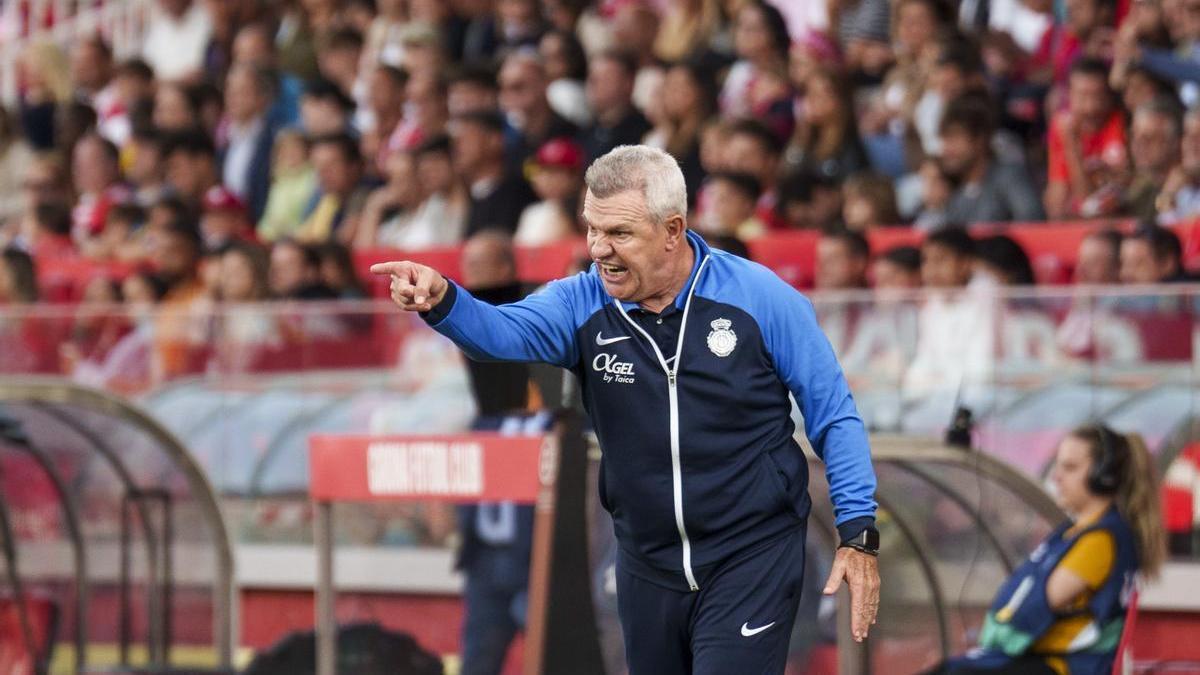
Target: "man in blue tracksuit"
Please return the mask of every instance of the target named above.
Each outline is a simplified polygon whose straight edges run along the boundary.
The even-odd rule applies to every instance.
[[[865,430],[831,346],[818,328],[810,302],[764,267],[710,248],[686,227],[686,186],[674,158],[645,146],[621,146],[589,167],[582,216],[587,225],[591,270],[551,284],[520,302],[496,307],[477,300],[431,268],[406,261],[373,265],[372,272],[390,275],[392,298],[405,310],[421,312],[428,323],[476,359],[548,362],[571,370],[580,378],[586,405],[603,450],[599,484],[601,502],[612,515],[618,540],[617,597],[630,671],[633,675],[783,673],[801,585],[806,521],[810,508],[805,457],[793,437],[789,392],[803,412],[808,439],[824,461],[842,543],[824,592],[831,593],[846,579],[852,596],[854,638],[864,639],[878,607],[874,480]]]

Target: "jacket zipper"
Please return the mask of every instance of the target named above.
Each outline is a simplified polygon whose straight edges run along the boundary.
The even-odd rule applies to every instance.
[[[630,318],[619,301],[614,298],[614,303],[623,317],[648,341],[667,376],[669,400],[669,421],[672,467],[674,515],[681,542],[683,570],[691,592],[699,590],[691,565],[691,547],[684,523],[679,430],[679,418],[677,384],[677,374],[680,365],[683,341],[692,297],[700,276],[709,259],[706,255],[701,262],[688,293],[684,308],[673,365],[668,364],[657,344],[644,329]]]

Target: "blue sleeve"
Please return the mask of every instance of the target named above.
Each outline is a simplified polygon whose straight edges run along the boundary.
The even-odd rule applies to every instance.
[[[516,303],[494,306],[475,298],[468,292],[450,281],[447,293],[440,303],[422,316],[435,330],[453,341],[470,357],[477,360],[543,362],[566,368],[573,367],[578,360],[572,299],[573,288],[580,283],[577,277],[553,282],[543,289]]]
[[[769,286],[764,331],[767,346],[782,379],[795,398],[804,417],[806,434],[818,456],[824,461],[837,524],[843,539],[855,536],[863,527],[874,525],[876,478],[872,465],[866,430],[831,345],[818,325],[811,301],[773,275]]]
[[[1148,48],[1142,48],[1139,62],[1146,70],[1159,77],[1177,82],[1200,82],[1200,63],[1194,60],[1180,57],[1168,50]]]

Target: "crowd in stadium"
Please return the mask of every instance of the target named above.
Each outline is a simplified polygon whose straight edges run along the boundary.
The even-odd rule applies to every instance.
[[[975,223],[1129,217],[1141,224],[1129,244],[1110,234],[1085,240],[1078,281],[1143,283],[1184,279],[1178,238],[1168,228],[1200,212],[1200,0],[829,0],[825,2],[746,0],[292,0],[279,2],[160,0],[136,57],[119,60],[99,33],[63,45],[33,40],[20,59],[20,101],[0,114],[0,302],[36,302],[36,270],[46,259],[126,262],[134,274],[89,283],[84,299],[136,302],[358,297],[350,251],[385,247],[416,250],[457,245],[483,230],[503,230],[519,245],[543,245],[584,235],[577,216],[583,172],[591,161],[621,143],[662,146],[679,160],[688,182],[691,226],[722,247],[738,250],[765,232],[820,228],[834,244],[818,257],[817,286],[920,285],[920,250],[900,249],[880,254],[870,274],[860,232],[899,225],[933,232]],[[1008,284],[1033,281],[1021,248],[1002,235],[971,244]]]

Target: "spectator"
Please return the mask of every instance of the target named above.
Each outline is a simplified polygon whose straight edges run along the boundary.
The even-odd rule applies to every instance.
[[[333,289],[340,299],[355,300],[364,299],[367,295],[366,290],[356,271],[350,249],[343,245],[335,242],[327,242],[316,247],[320,262],[320,276],[322,284]]]
[[[830,26],[836,26],[836,36],[845,54],[846,64],[850,72],[862,72],[868,74],[880,75],[880,65],[886,65],[890,59],[890,49],[889,44],[891,11],[886,0],[835,0],[830,3]]]
[[[522,176],[505,168],[503,153],[503,121],[497,113],[475,112],[460,115],[451,126],[453,157],[456,170],[467,182],[470,193],[470,205],[467,218],[466,235],[470,236],[485,229],[495,228],[510,233],[515,232],[521,214],[528,205],[536,201],[536,196]]]
[[[780,164],[780,147],[778,141],[764,125],[755,120],[744,119],[734,122],[728,128],[728,135],[724,144],[722,164],[726,170],[750,174],[759,181],[761,192],[756,215],[769,229],[779,229],[782,224],[775,220],[774,214],[777,197],[776,182]]]
[[[720,97],[720,108],[725,115],[732,118],[752,116],[764,121],[773,134],[781,138],[787,138],[793,125],[791,110],[791,97],[787,78],[788,52],[791,42],[784,19],[777,9],[763,0],[751,0],[742,5],[736,16],[734,30],[734,43],[738,61],[734,63],[726,77]]]
[[[18,110],[21,128],[34,151],[48,151],[56,148],[59,132],[57,119],[59,109],[65,107],[72,98],[72,88],[67,57],[57,45],[48,41],[35,41],[22,53],[18,64],[22,87]]]
[[[803,83],[805,92],[803,114],[797,121],[795,132],[787,146],[785,157],[790,169],[822,174],[834,180],[841,180],[858,171],[868,167],[868,160],[858,137],[851,91],[848,82],[832,71],[817,70]]]
[[[941,152],[940,139],[940,123],[946,106],[966,92],[984,88],[983,66],[978,48],[969,40],[961,36],[946,36],[940,42],[937,49],[937,57],[929,74],[925,89],[913,112],[912,129],[919,143],[919,151],[927,155],[939,156]]]
[[[663,67],[653,56],[653,45],[659,24],[659,12],[647,3],[638,1],[618,5],[611,20],[611,28],[614,44],[635,58],[637,68],[631,101],[651,121],[662,104]]]
[[[1120,269],[1119,276],[1121,283],[1129,285],[1156,284],[1187,281],[1182,264],[1182,247],[1178,236],[1170,230],[1165,228],[1149,225],[1141,228],[1133,234],[1123,239],[1120,248]]]
[[[108,118],[107,127],[101,127],[100,131],[123,148],[135,130],[148,128],[152,120],[156,83],[153,70],[145,62],[138,58],[132,58],[118,64],[114,72],[113,87],[120,111],[114,116]],[[124,134],[119,141],[114,140],[115,135]]]
[[[331,82],[343,92],[353,95],[356,91],[356,85],[363,46],[363,39],[361,33],[351,27],[339,26],[318,38],[317,57],[319,71],[322,77]]]
[[[521,166],[550,139],[577,136],[579,129],[552,110],[547,97],[547,78],[544,66],[536,52],[518,51],[512,53],[504,60],[498,76],[500,89],[499,106],[506,118],[507,123],[518,132],[520,140],[519,148],[510,156],[515,166]]]
[[[872,265],[871,271],[874,282],[874,288],[880,291],[892,291],[896,290],[905,291],[917,289],[921,284],[921,254],[919,249],[909,246],[898,246],[886,251],[876,259]]]
[[[535,47],[548,26],[543,20],[540,5],[536,0],[498,0],[495,6],[495,28],[497,36],[497,44],[495,55],[502,59],[510,53],[521,48]]]
[[[967,223],[1042,220],[1044,216],[1037,194],[1023,166],[1000,161],[991,149],[994,126],[991,110],[993,106],[984,94],[958,98],[947,106],[940,125],[941,167],[945,175],[956,186],[945,209],[945,216],[949,222]]]
[[[79,40],[73,44],[70,55],[71,78],[74,85],[77,99],[88,105],[96,112],[98,119],[98,129],[102,136],[120,147],[127,140],[130,132],[129,120],[113,79],[113,61],[111,49],[100,35],[92,35]]]
[[[583,190],[583,149],[570,138],[554,138],[541,146],[532,160],[530,170],[532,186],[540,201],[526,207],[522,213],[513,241],[520,246],[538,246],[553,243],[574,237],[580,234],[575,215],[578,211],[580,198]]]
[[[126,317],[120,313],[120,288],[114,279],[101,275],[93,278],[85,285],[72,326],[66,340],[58,346],[61,372],[70,375],[77,370],[81,361],[100,362],[129,331],[131,327]]]
[[[935,157],[928,157],[920,164],[919,175],[921,186],[921,205],[912,226],[918,230],[931,231],[945,226],[949,221],[947,212],[953,193],[953,187],[950,179],[946,174],[940,160]]]
[[[1119,207],[1121,191],[1128,169],[1124,120],[1107,82],[1107,67],[1101,62],[1085,58],[1072,67],[1068,90],[1068,109],[1055,115],[1050,125],[1048,144],[1049,177],[1045,195],[1046,214],[1054,220],[1075,216],[1092,217],[1110,214]]]
[[[903,378],[903,396],[908,399],[936,394],[949,405],[963,386],[984,382],[992,371],[996,341],[996,324],[992,295],[980,292],[987,287],[975,284],[969,289],[975,263],[975,242],[962,227],[946,227],[929,233],[922,245],[921,275],[923,284],[930,292],[919,313],[916,352]],[[949,419],[952,410],[945,410],[945,419]]]
[[[272,294],[277,298],[291,300],[332,300],[338,297],[338,293],[323,282],[321,274],[321,258],[315,247],[288,238],[275,242],[270,254],[269,277]]]
[[[710,48],[710,44],[717,31],[720,18],[720,7],[717,0],[687,0],[668,4],[655,39],[653,53],[662,62],[671,63],[682,62],[701,55]]]
[[[664,79],[664,90],[670,94],[662,97],[662,115],[656,126],[643,142],[666,151],[678,160],[688,188],[689,204],[694,205],[699,187],[704,179],[705,171],[702,165],[700,152],[702,131],[706,122],[712,118],[716,106],[715,85],[709,72],[694,64],[680,63],[669,66]]]
[[[485,66],[477,64],[470,64],[454,69],[447,83],[447,111],[452,118],[467,112],[492,111],[499,109],[499,87],[495,71]],[[518,137],[515,129],[507,129],[506,133],[511,132],[514,140]]]
[[[152,16],[142,45],[142,56],[160,79],[168,81],[185,79],[198,76],[203,69],[205,52],[213,32],[212,20],[204,4],[190,0],[158,0],[158,10]]]
[[[756,177],[748,173],[730,172],[719,172],[710,175],[705,184],[705,192],[711,204],[711,214],[701,221],[699,230],[707,238],[735,238],[744,241],[758,237],[766,232],[766,226],[756,215],[757,205],[761,192],[761,187]]]
[[[817,242],[815,286],[819,290],[847,290],[864,289],[868,287],[867,274],[870,263],[870,250],[866,238],[859,232],[843,228],[827,230]]]
[[[1069,82],[1075,71],[1073,66],[1081,60],[1102,59],[1108,56],[1105,52],[1111,49],[1114,21],[1113,4],[1104,0],[1070,0],[1066,5],[1066,23],[1054,23],[1046,32],[1031,59],[1029,79],[1034,82],[1052,88],[1046,107],[1048,111],[1056,111],[1061,97],[1060,90],[1069,87]]]
[[[183,221],[175,221],[158,233],[160,240],[152,252],[151,262],[159,277],[165,282],[167,289],[154,322],[154,340],[156,375],[159,380],[201,370],[203,366],[201,346],[207,341],[207,319],[210,307],[205,287],[199,275],[201,244],[199,233],[193,224]]]
[[[308,83],[300,100],[300,116],[302,129],[311,137],[345,133],[351,130],[351,119],[356,103],[334,83],[323,79],[316,79]]]
[[[892,182],[887,178],[865,170],[847,178],[843,186],[842,221],[847,229],[857,232],[864,232],[873,227],[898,225],[900,221]]]
[[[636,61],[624,52],[607,51],[594,57],[590,65],[586,89],[589,102],[592,108],[595,122],[592,127],[583,132],[582,139],[589,161],[605,154],[619,145],[638,144],[650,129],[649,121],[632,105],[632,93],[637,70]]]
[[[1178,109],[1166,101],[1158,100],[1143,105],[1134,111],[1130,130],[1131,146],[1138,151],[1130,153],[1134,174],[1132,181],[1123,195],[1124,211],[1140,220],[1154,222],[1158,215],[1158,199],[1170,174],[1180,163],[1180,154],[1182,130]]]
[[[99,260],[135,260],[141,257],[142,251],[136,240],[138,234],[145,221],[145,212],[135,203],[127,201],[115,204],[107,211],[106,220],[102,233],[86,242],[82,250],[86,257]],[[57,244],[63,256],[74,252],[74,247],[65,247],[61,241]],[[51,221],[57,221],[60,216],[52,211],[49,215]],[[41,259],[45,259],[43,252],[39,251],[36,255]]]
[[[271,122],[277,128],[285,128],[298,124],[300,117],[300,101],[304,91],[304,84],[300,78],[291,73],[279,71],[279,59],[274,40],[269,26],[261,22],[256,22],[241,27],[235,37],[232,48],[233,65],[250,65],[274,74],[276,79],[274,103],[268,116]]]
[[[84,137],[76,144],[72,158],[72,173],[75,189],[79,196],[73,212],[72,237],[80,247],[103,231],[107,211],[112,205],[123,200],[128,194],[127,189],[120,183],[119,152],[115,145],[98,134],[93,133]]]
[[[405,105],[405,92],[408,82],[408,73],[393,66],[379,65],[369,75],[366,96],[367,106],[359,109],[357,128],[362,132],[361,147],[363,156],[370,161],[369,170],[372,174],[384,172],[385,150],[388,140],[403,118],[403,112]]]
[[[310,200],[317,189],[316,174],[308,158],[309,150],[308,142],[302,133],[293,129],[286,129],[277,133],[273,149],[272,174],[273,178],[266,207],[257,227],[258,237],[267,242],[295,235],[303,224],[304,214]]]
[[[205,194],[203,200],[203,210],[200,222],[200,231],[204,248],[208,251],[220,251],[234,241],[254,241],[255,237],[253,224],[246,204],[230,190],[223,186],[218,185],[209,189]]]
[[[153,107],[153,123],[160,131],[171,133],[191,131],[202,127],[201,107],[202,103],[199,89],[182,83],[160,83],[156,88]]]
[[[1200,109],[1190,111],[1185,115],[1182,141],[1180,145],[1181,159],[1179,165],[1173,168],[1156,200],[1159,224],[1170,225],[1200,214]]]
[[[217,258],[218,280],[215,296],[222,305],[214,318],[213,335],[214,353],[207,368],[222,373],[244,373],[253,372],[264,356],[283,347],[283,337],[277,314],[255,305],[270,299],[268,258],[265,250],[258,245],[246,242],[234,242],[224,248]]]
[[[210,137],[200,130],[173,134],[165,139],[163,149],[166,179],[169,186],[177,196],[183,200],[193,212],[198,212],[204,195],[208,190],[219,183],[219,172],[215,147]]]
[[[372,20],[364,35],[365,39],[360,69],[365,74],[369,75],[377,66],[385,66],[398,69],[403,62],[404,56],[404,48],[399,35],[410,17],[408,3],[403,0],[380,0],[377,4],[377,14]]]
[[[1035,282],[1031,263],[1023,248],[1012,239],[1004,235],[995,235],[976,240],[976,265],[974,275],[987,277],[1004,286],[1032,286]]]
[[[34,159],[33,152],[29,145],[21,136],[11,112],[5,106],[0,106],[0,225],[19,214],[23,208],[19,197],[23,180],[28,180],[26,175]]]
[[[23,219],[22,228],[17,244],[39,261],[73,258],[77,253],[75,244],[71,237],[72,221],[71,211],[64,204],[56,202],[40,203],[35,207],[31,218]],[[120,209],[116,206],[108,210],[108,224],[112,224]]]
[[[164,150],[164,137],[159,131],[151,127],[135,129],[125,151],[125,176],[132,191],[132,200],[143,208],[147,208],[158,200],[169,188],[164,178],[165,171]]]
[[[251,65],[234,65],[226,78],[225,105],[228,116],[223,128],[219,162],[222,168],[222,182],[237,198],[245,203],[254,222],[261,218],[266,206],[270,188],[272,151],[276,130],[268,116],[274,100],[275,79],[266,71]]]
[[[1106,285],[1118,283],[1121,263],[1122,234],[1109,228],[1092,232],[1080,243],[1073,279],[1075,285]]]
[[[366,201],[354,240],[354,247],[361,249],[383,246],[391,246],[403,248],[402,243],[408,233],[410,223],[422,198],[413,154],[405,151],[395,151],[391,155],[386,166],[387,182],[371,192]]]
[[[455,175],[451,152],[451,143],[446,135],[438,135],[422,143],[415,151],[417,181],[421,197],[420,203],[411,218],[402,238],[392,243],[399,248],[413,250],[443,246],[447,247],[459,244],[462,240],[470,204],[470,198],[466,188]]]
[[[313,139],[310,151],[310,158],[316,172],[318,189],[312,198],[304,216],[304,222],[297,237],[305,242],[321,242],[335,239],[344,243],[353,241],[361,212],[370,190],[371,186],[363,181],[363,164],[356,141],[346,134],[334,134]]]
[[[399,66],[416,79],[423,80],[438,79],[444,68],[445,55],[440,35],[434,26],[421,22],[410,22],[401,33],[401,39],[404,50],[404,59]]]
[[[448,120],[448,100],[447,83],[441,76],[435,74],[418,76],[414,74],[410,79],[406,91],[408,109],[402,122],[397,126],[388,142],[388,150],[412,150],[426,140],[440,134],[445,133]]]
[[[585,85],[587,78],[587,58],[580,43],[573,33],[552,28],[543,36],[538,50],[545,68],[545,74],[548,82],[546,93],[550,106],[556,113],[581,129],[592,125],[592,113],[588,103]]]
[[[939,53],[939,39],[951,22],[949,14],[950,5],[939,0],[901,0],[895,4],[895,21],[892,27],[896,63],[886,75],[878,101],[879,109],[872,112],[877,116],[870,125],[872,132],[900,136],[913,119],[917,104],[926,88],[928,78]],[[863,128],[864,136],[869,129]]]

